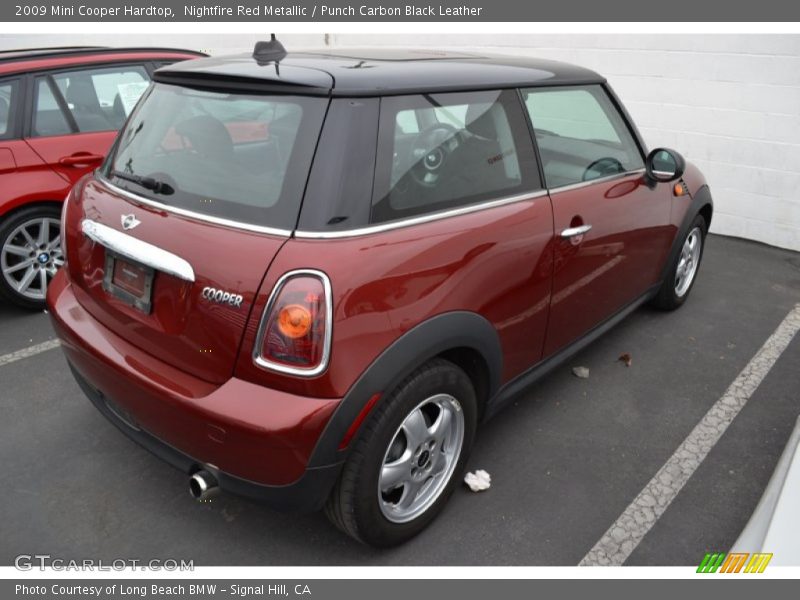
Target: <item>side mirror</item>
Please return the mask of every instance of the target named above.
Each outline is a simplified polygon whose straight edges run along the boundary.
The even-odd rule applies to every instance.
[[[679,179],[684,173],[686,164],[684,159],[677,151],[666,148],[656,148],[650,152],[646,159],[645,166],[647,178],[654,182],[670,182]]]

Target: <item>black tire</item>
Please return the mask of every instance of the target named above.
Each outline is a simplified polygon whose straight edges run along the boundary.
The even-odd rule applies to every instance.
[[[41,219],[51,219],[56,222],[60,222],[60,207],[56,205],[44,204],[24,208],[6,217],[0,224],[0,297],[22,308],[32,310],[43,310],[45,306],[45,297],[33,298],[17,291],[9,279],[17,277],[20,271],[6,274],[4,268],[13,267],[20,260],[29,260],[29,258],[23,258],[4,252],[7,244],[18,247],[26,244],[25,240],[18,233],[11,239],[12,234],[23,224],[34,222]],[[36,290],[41,289],[41,281],[37,278],[34,284]],[[56,254],[60,257],[60,247]],[[51,277],[47,277],[48,284]]]
[[[325,505],[325,514],[339,529],[359,541],[375,547],[388,547],[403,543],[419,533],[434,520],[461,479],[474,441],[478,411],[476,395],[469,377],[459,367],[444,359],[434,359],[413,372],[388,396],[383,399],[363,425],[340,476]],[[464,417],[464,433],[459,456],[451,475],[434,502],[417,517],[407,522],[393,522],[385,516],[380,506],[381,496],[378,491],[379,477],[390,444],[396,440],[395,434],[408,415],[415,411],[421,402],[438,394],[447,394],[458,400]]]
[[[660,289],[651,304],[662,310],[674,310],[682,306],[688,297],[696,281],[705,245],[707,230],[707,225],[703,215],[697,214],[680,243],[682,249],[689,237],[695,231],[699,232],[700,246],[696,266],[687,288],[679,294],[677,288],[677,273],[681,260],[682,253],[679,251],[669,268]]]

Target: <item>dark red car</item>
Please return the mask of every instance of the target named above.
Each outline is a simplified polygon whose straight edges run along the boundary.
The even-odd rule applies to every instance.
[[[26,308],[44,308],[47,284],[63,261],[59,242],[61,204],[72,185],[99,165],[138,98],[148,86],[153,71],[160,66],[205,55],[186,50],[129,48],[70,47],[21,50],[0,52],[0,296]]]
[[[48,299],[53,321],[76,379],[101,412],[130,437],[188,474],[192,495],[203,500],[219,488],[263,500],[280,509],[325,510],[336,526],[361,541],[380,546],[403,542],[433,520],[461,478],[478,425],[543,375],[646,301],[671,310],[685,302],[696,275],[713,207],[704,177],[671,149],[648,150],[622,106],[601,75],[578,67],[542,60],[462,54],[383,51],[285,54],[276,42],[258,44],[254,54],[191,61],[156,71],[155,82],[132,115],[103,166],[72,189],[64,214],[67,265],[49,286]]]

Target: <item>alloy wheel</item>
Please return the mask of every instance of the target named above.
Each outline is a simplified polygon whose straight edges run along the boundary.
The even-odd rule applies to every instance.
[[[59,220],[51,217],[37,217],[23,223],[13,230],[0,250],[0,269],[5,280],[14,292],[27,299],[40,301],[45,299],[48,284],[59,268],[64,264],[64,260],[61,247],[60,224]]]
[[[697,271],[699,265],[703,240],[701,231],[699,227],[695,227],[688,235],[681,250],[675,277],[675,294],[680,298],[684,296],[690,288]]]
[[[446,487],[459,461],[465,433],[465,418],[460,403],[452,395],[439,394],[430,397],[422,402],[407,415],[393,436],[384,456],[378,482],[378,499],[382,515],[391,522],[400,523],[412,521],[433,505]]]

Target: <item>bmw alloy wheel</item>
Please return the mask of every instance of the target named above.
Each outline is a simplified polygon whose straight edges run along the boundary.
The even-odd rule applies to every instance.
[[[48,284],[57,271],[64,263],[61,247],[60,224],[59,220],[51,217],[38,217],[24,222],[13,230],[0,250],[0,269],[7,284],[21,296],[29,300],[40,301],[45,299]]]

